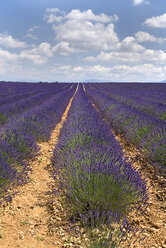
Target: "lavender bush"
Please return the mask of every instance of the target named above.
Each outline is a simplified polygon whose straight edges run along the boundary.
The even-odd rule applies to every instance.
[[[141,179],[139,172],[132,168],[130,164],[123,159],[123,153],[119,144],[115,139],[107,124],[102,119],[98,113],[93,107],[90,101],[84,92],[81,85],[80,85],[71,107],[67,120],[63,126],[58,144],[55,149],[53,162],[55,170],[53,177],[56,181],[56,173],[58,172],[61,180],[63,189],[66,194],[70,210],[70,217],[72,221],[79,221],[82,226],[92,228],[106,224],[109,226],[113,223],[120,223],[125,217],[128,212],[133,208],[144,208],[147,200],[146,180]],[[99,242],[100,246],[100,240],[93,242]]]

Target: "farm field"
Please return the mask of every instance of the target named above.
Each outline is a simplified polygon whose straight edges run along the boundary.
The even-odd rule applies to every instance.
[[[35,247],[57,248],[62,247],[79,247],[96,248],[100,247],[117,248],[129,247],[136,248],[161,248],[166,247],[165,189],[166,161],[166,84],[122,83],[24,83],[0,82],[0,213],[0,247],[22,247],[26,248]]]

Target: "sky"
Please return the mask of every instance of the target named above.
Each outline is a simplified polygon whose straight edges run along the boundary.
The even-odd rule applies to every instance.
[[[111,82],[158,82],[166,79],[166,0],[58,0],[1,0],[0,15],[0,81],[37,81],[52,82],[56,81],[63,82],[82,82],[86,80],[101,80]]]

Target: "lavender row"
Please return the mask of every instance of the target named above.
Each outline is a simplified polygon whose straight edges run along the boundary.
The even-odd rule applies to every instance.
[[[38,105],[40,105],[50,98],[57,94],[57,93],[62,91],[62,87],[63,86],[59,87],[45,91],[34,96],[31,96],[25,99],[19,100],[21,101],[16,101],[16,103],[7,104],[0,107],[0,127],[1,127],[13,117],[25,112],[37,106]],[[68,89],[70,86],[71,85],[67,85]]]
[[[9,104],[14,103],[23,99],[25,99],[31,96],[33,96],[41,92],[37,91],[34,91],[32,88],[32,91],[29,92],[19,93],[12,95],[6,96],[5,98],[3,97],[0,98],[0,107],[1,107],[6,104]]]
[[[0,98],[4,98],[4,99],[10,95],[22,94],[26,92],[32,91],[32,88],[34,91],[38,91],[40,89],[41,85],[33,83],[26,83],[10,82],[0,82]]]
[[[155,118],[135,109],[124,104],[104,94],[92,89],[87,85],[86,87],[86,91],[88,95],[98,108],[105,119],[106,118],[108,120],[112,128],[118,133],[122,134],[128,140],[136,145],[145,155],[151,162],[163,171],[165,171],[166,151],[166,126],[164,121]]]
[[[15,103],[20,100],[25,99],[31,96],[35,96],[37,94],[51,90],[53,91],[57,90],[61,88],[61,89],[68,86],[68,84],[62,84],[64,83],[59,84],[51,83],[48,84],[44,83],[41,84],[37,83],[32,83],[27,85],[29,86],[28,89],[26,85],[22,83],[15,83],[15,90],[13,93],[9,91],[7,95],[3,96],[0,97],[0,106],[7,104]],[[3,90],[7,88],[8,88],[8,83],[4,83],[7,85],[0,83],[0,94],[4,95]],[[20,84],[23,91],[24,92],[19,92]]]
[[[138,98],[137,97],[143,100],[148,101],[155,103],[165,103],[166,89],[166,85],[161,83],[101,83],[93,84],[94,83],[90,84],[97,89],[108,90],[113,93],[120,96],[125,96],[125,95],[129,97],[132,96],[134,99],[134,97]]]
[[[26,92],[31,92],[32,90],[38,92],[36,91],[41,91],[41,88],[44,92],[46,89],[46,92],[49,88],[53,88],[53,89],[63,85],[64,86],[67,84],[63,83],[60,84],[56,83],[33,83],[15,82],[7,82],[1,81],[0,84],[0,98],[4,98],[5,99],[6,97],[18,94],[24,94]]]
[[[96,110],[92,105],[91,102],[85,94],[81,85],[80,86],[75,96],[66,121],[63,126],[60,136],[58,145],[54,149],[53,161],[54,171],[53,176],[55,180],[58,174],[61,180],[61,185],[66,194],[68,207],[70,214],[70,219],[80,222],[83,227],[89,227],[93,228],[105,224],[111,228],[113,223],[125,223],[126,215],[132,208],[143,209],[147,199],[147,192],[145,180],[141,178],[140,174],[123,158],[123,153],[121,148],[107,124],[100,116]]]
[[[74,93],[75,87],[70,88],[72,89],[67,89],[59,93],[53,98],[36,108],[26,113],[21,115],[14,121],[8,123],[2,130],[1,128],[0,137],[0,196],[1,198],[5,196],[8,192],[8,188],[23,181],[25,177],[25,173],[28,169],[28,159],[29,159],[35,156],[39,149],[36,143],[40,141],[45,141],[49,139],[51,131],[53,130],[55,126],[60,120],[62,115],[65,110],[70,99]]]
[[[110,96],[114,99],[127,105],[142,111],[146,113],[162,120],[166,120],[166,86],[163,84],[139,84],[134,83],[126,84],[128,83],[122,84],[112,84],[106,83],[108,84],[98,84],[96,85],[92,84],[92,86],[101,92]]]

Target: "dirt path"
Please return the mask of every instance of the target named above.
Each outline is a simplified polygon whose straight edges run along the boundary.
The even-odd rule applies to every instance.
[[[33,160],[30,164],[32,171],[30,175],[30,179],[28,183],[22,186],[20,186],[16,189],[17,193],[10,204],[0,212],[0,248],[57,248],[62,247],[64,236],[65,238],[65,230],[63,230],[63,224],[61,225],[62,215],[64,215],[60,200],[53,195],[52,190],[52,185],[54,183],[47,168],[48,168],[51,163],[52,152],[57,142],[63,123],[66,120],[74,95],[70,101],[63,115],[61,120],[57,125],[55,129],[52,133],[49,141],[38,144],[40,148],[40,155]],[[54,209],[54,223],[58,223],[54,230],[53,234],[49,226],[52,216],[52,212]],[[54,202],[51,201],[54,197]]]
[[[141,173],[142,177],[146,179],[147,183],[148,191],[150,193],[148,201],[149,205],[145,214],[145,215],[137,217],[134,212],[129,215],[130,222],[134,225],[139,225],[140,229],[144,229],[141,235],[142,236],[136,239],[138,240],[145,237],[145,239],[140,242],[141,243],[137,242],[129,246],[132,248],[166,248],[166,199],[165,188],[166,182],[164,178],[158,174],[156,172],[152,165],[146,160],[138,149],[134,146],[130,144],[121,136],[114,133],[115,137],[119,142],[122,147],[124,153],[124,157],[126,157],[128,161],[132,163],[132,166],[137,168]]]
[[[138,241],[134,244],[130,244],[130,248],[166,248],[166,200],[165,187],[166,183],[165,179],[161,176],[157,175],[152,165],[149,164],[138,149],[125,140],[122,136],[115,134],[114,130],[111,129],[116,139],[120,144],[124,153],[124,157],[126,157],[128,161],[132,163],[132,166],[137,168],[140,171],[143,178],[146,178],[149,196],[149,202],[148,200],[149,206],[146,212],[143,216],[136,217],[136,213],[131,213],[129,217],[131,222],[134,226],[136,225],[140,227],[140,229],[144,229],[142,233],[135,239],[138,240],[145,237],[146,238],[139,243]],[[92,104],[96,109],[99,113],[99,111],[93,102]],[[84,85],[83,87],[86,94],[86,91]],[[109,120],[105,120],[109,124]],[[125,245],[121,247],[126,247]]]

